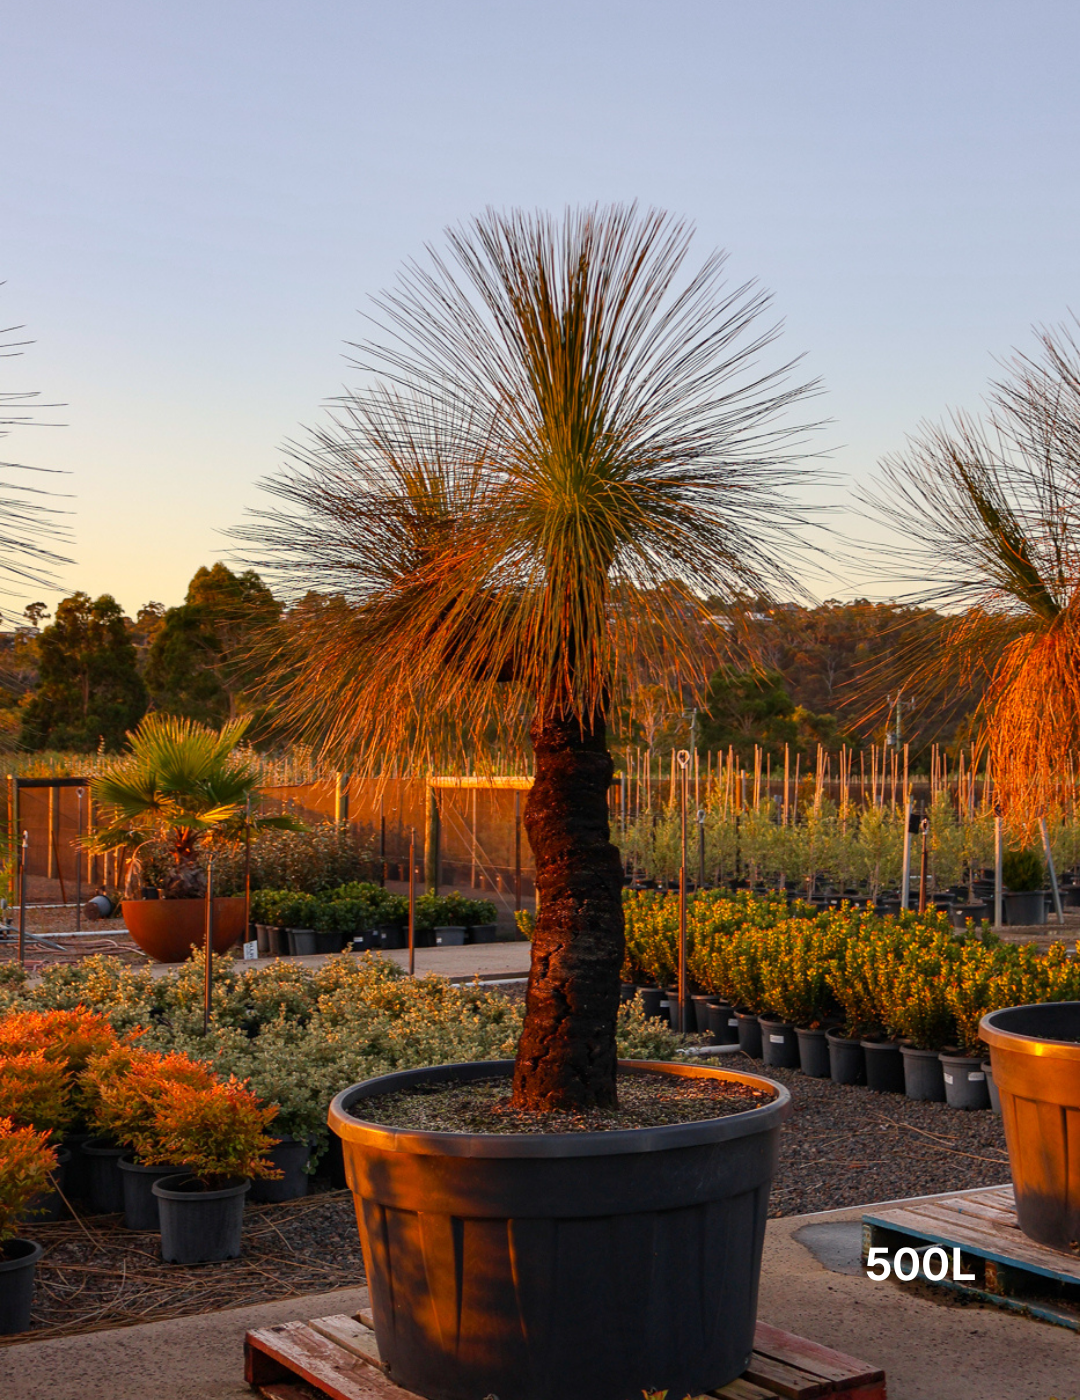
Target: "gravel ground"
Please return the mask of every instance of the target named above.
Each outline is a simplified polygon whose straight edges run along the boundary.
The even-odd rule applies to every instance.
[[[177,1316],[226,1309],[363,1283],[362,1255],[351,1196],[347,1191],[330,1191],[280,1205],[250,1205],[245,1209],[243,1255],[239,1259],[187,1268],[161,1262],[159,1235],[123,1230],[120,1216],[96,1216],[28,1227],[26,1233],[46,1247],[37,1272],[31,1332],[0,1338],[0,1344],[125,1326]]]
[[[810,1078],[795,1070],[762,1069],[761,1063],[740,1054],[723,1057],[723,1067],[759,1072],[789,1087],[795,1111],[782,1130],[779,1168],[771,1191],[770,1217],[788,1216],[895,1199],[1007,1183],[1010,1178],[1001,1117],[988,1111],[962,1112],[938,1103],[915,1102],[901,1095],[875,1093],[863,1087],[837,1085],[828,1080]]]

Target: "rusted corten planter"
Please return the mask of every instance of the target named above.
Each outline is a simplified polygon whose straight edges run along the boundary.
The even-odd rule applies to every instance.
[[[122,901],[121,912],[133,940],[140,949],[159,962],[178,963],[189,957],[193,947],[203,947],[205,942],[206,902],[200,899],[151,900]],[[243,897],[213,898],[214,914],[213,952],[224,954],[245,933],[245,901]]]
[[[379,1348],[397,1385],[433,1400],[627,1400],[647,1389],[692,1396],[727,1384],[744,1370],[752,1350],[768,1194],[777,1161],[781,1123],[792,1109],[787,1089],[756,1076],[670,1063],[622,1062],[620,1072],[707,1076],[771,1089],[777,1097],[762,1107],[704,1122],[586,1134],[502,1135],[411,1131],[364,1122],[364,1098],[427,1084],[511,1075],[512,1061],[445,1066],[384,1076],[347,1089],[330,1104],[329,1123],[342,1140],[347,1179],[354,1196]]]
[[[1075,1257],[1080,1236],[1080,1002],[1061,1002],[1002,1009],[983,1017],[979,1032],[990,1048],[992,1071],[1000,1100],[1020,1227],[1030,1238]]]

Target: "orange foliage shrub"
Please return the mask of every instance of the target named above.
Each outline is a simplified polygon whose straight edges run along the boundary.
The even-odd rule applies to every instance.
[[[48,1134],[13,1124],[10,1118],[0,1118],[0,1243],[15,1236],[33,1198],[48,1188],[49,1174],[56,1166],[56,1153],[48,1146]]]
[[[0,1118],[8,1118],[18,1127],[31,1126],[46,1133],[63,1128],[69,1120],[71,1112],[65,1066],[60,1062],[48,1059],[44,1050],[36,1049],[8,1055],[0,1060]]]
[[[139,1161],[147,1165],[175,1159],[160,1156],[159,1135],[155,1125],[159,1102],[166,1085],[179,1084],[195,1089],[209,1089],[218,1082],[210,1067],[179,1052],[159,1053],[120,1043],[102,1054],[93,1056],[81,1078],[84,1099],[89,1106],[91,1124],[96,1132],[134,1150]]]
[[[276,1144],[265,1129],[278,1112],[276,1104],[261,1108],[255,1095],[232,1075],[228,1081],[202,1088],[175,1082],[163,1084],[155,1112],[153,1130],[161,1161],[184,1162],[195,1176],[211,1189],[239,1177],[279,1178],[281,1174],[264,1155]]]

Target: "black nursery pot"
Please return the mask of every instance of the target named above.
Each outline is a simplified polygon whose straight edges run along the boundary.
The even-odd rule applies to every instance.
[[[810,1077],[829,1078],[831,1072],[830,1053],[826,1038],[826,1031],[821,1028],[801,1028],[796,1028],[796,1035],[798,1043],[799,1067],[804,1074]]]
[[[799,1044],[794,1027],[776,1017],[759,1017],[763,1063],[770,1067],[798,1068],[800,1061]]]
[[[855,1037],[849,1037],[836,1030],[831,1030],[826,1033],[830,1067],[830,1076],[833,1082],[839,1084],[866,1085],[866,1062],[861,1040]]]
[[[152,1191],[158,1202],[161,1232],[162,1257],[165,1262],[189,1265],[238,1257],[241,1252],[244,1199],[251,1185],[247,1179],[235,1181],[222,1189],[206,1190],[196,1178],[182,1173],[153,1182]]]
[[[274,1148],[267,1154],[275,1167],[283,1172],[282,1179],[266,1179],[256,1178],[252,1180],[249,1199],[254,1202],[282,1202],[308,1195],[310,1178],[305,1169],[311,1157],[312,1148],[310,1141],[286,1136],[278,1140]]]
[[[87,1138],[81,1149],[87,1167],[87,1200],[90,1213],[97,1214],[120,1213],[124,1208],[123,1180],[119,1168],[119,1161],[128,1149],[117,1145],[104,1138]]]
[[[905,1045],[901,1047],[906,1096],[911,1099],[921,1101],[944,1102],[946,1097],[943,1073],[939,1052]]]
[[[899,1041],[865,1039],[861,1042],[865,1057],[867,1085],[872,1091],[905,1094],[904,1065]]]
[[[380,1126],[364,1120],[364,1099],[417,1086],[511,1075],[512,1062],[503,1061],[400,1072],[347,1089],[330,1105],[330,1126],[341,1134],[361,1238],[379,1348],[394,1383],[429,1400],[629,1400],[646,1388],[674,1396],[699,1395],[726,1385],[745,1369],[753,1344],[760,1263],[770,1181],[777,1163],[780,1126],[790,1111],[788,1090],[755,1076],[667,1063],[621,1062],[620,1072],[716,1078],[771,1089],[777,1096],[761,1107],[708,1121],[596,1133],[498,1134],[417,1131]]]
[[[55,1149],[57,1165],[51,1174],[52,1184],[48,1190],[32,1198],[24,1218],[27,1224],[39,1222],[53,1222],[61,1219],[65,1212],[66,1174],[73,1155],[71,1149],[63,1146]]]
[[[639,993],[641,998],[643,1014],[646,1019],[667,1019],[667,1008],[665,1004],[668,996],[658,988],[648,987],[642,987]]]
[[[27,1331],[30,1327],[36,1265],[43,1253],[42,1246],[28,1239],[14,1238],[0,1244],[0,1334],[9,1335]]]
[[[736,1018],[738,1022],[738,1042],[742,1051],[752,1058],[762,1059],[762,1039],[760,1022],[757,1013],[736,1009]]]
[[[160,1227],[158,1201],[152,1192],[153,1183],[183,1172],[184,1168],[177,1164],[142,1165],[135,1162],[133,1154],[129,1153],[121,1157],[118,1164],[122,1182],[124,1217],[125,1228],[135,1231],[157,1231]]]
[[[733,1008],[728,1002],[711,1003],[707,1008],[708,1018],[707,1027],[715,1044],[735,1044],[739,1041],[738,1019]]]

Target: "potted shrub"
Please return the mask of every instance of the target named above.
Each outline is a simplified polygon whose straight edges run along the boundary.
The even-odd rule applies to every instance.
[[[897,991],[897,1023],[902,1038],[901,1051],[906,1096],[915,1100],[943,1102],[946,1096],[940,1053],[955,1040],[956,1027],[948,996],[949,971],[947,962],[936,956],[913,956],[902,970]]]
[[[492,736],[529,738],[535,777],[522,814],[535,860],[538,902],[524,1024],[514,1064],[501,1066],[514,1114],[619,1114],[616,1023],[623,956],[622,861],[610,839],[608,718],[632,678],[629,663],[662,634],[666,660],[694,653],[710,595],[762,589],[779,551],[762,543],[783,521],[777,445],[760,450],[770,416],[791,400],[757,370],[735,385],[747,363],[732,343],[758,307],[720,296],[710,262],[682,298],[675,292],[688,234],[663,216],[616,208],[568,212],[564,220],[496,212],[451,236],[461,280],[440,260],[387,302],[397,343],[364,353],[387,371],[386,384],[350,398],[341,414],[273,485],[280,504],[251,526],[251,537],[303,593],[315,573],[341,581],[333,606],[295,610],[282,654],[280,701],[297,726],[372,773],[417,755],[427,763],[457,740],[482,755]],[[784,1095],[729,1118],[620,1131],[483,1134],[379,1129],[364,1122],[363,1099],[384,1089],[362,1084],[337,1101],[332,1126],[345,1136],[380,1349],[397,1383],[429,1395],[621,1400],[645,1386],[691,1395],[725,1385],[743,1369],[752,1346],[763,1216]],[[612,1213],[625,1215],[624,1250],[608,1248]],[[442,1083],[445,1070],[412,1070],[408,1085]],[[453,1071],[463,1085],[493,1074],[487,1064]],[[437,1212],[417,1220],[439,1179]]]
[[[265,1131],[278,1112],[274,1106],[261,1107],[252,1091],[232,1077],[228,1081],[201,1088],[179,1083],[165,1083],[156,1102],[147,1150],[161,1160],[185,1162],[187,1171],[155,1181],[151,1189],[158,1202],[163,1260],[189,1265],[240,1256],[244,1199],[252,1176],[278,1176],[269,1156],[275,1140]]]
[[[49,1135],[27,1126],[17,1127],[9,1118],[0,1118],[0,1335],[26,1331],[30,1324],[35,1267],[43,1252],[40,1245],[16,1233],[33,1201],[47,1190],[51,1174],[56,1168],[56,1156],[48,1140]]]
[[[91,1056],[117,1043],[117,1036],[107,1018],[80,1005],[71,1009],[10,1011],[0,1019],[0,1061],[23,1055],[29,1046],[38,1047],[45,1062],[60,1069],[63,1098],[62,1118],[55,1119],[56,1105],[33,1104],[34,1094],[54,1095],[50,1074],[27,1063],[23,1072],[30,1077],[19,1092],[27,1095],[25,1114],[47,1115],[33,1126],[65,1130],[57,1155],[64,1168],[64,1193],[76,1199],[92,1193],[94,1208],[103,1211],[120,1208],[116,1201],[119,1181],[114,1181],[115,1164],[108,1155],[96,1156],[83,1150],[94,1143],[87,1100],[80,1076]],[[14,1094],[16,1073],[13,1069],[11,1090]]]
[[[130,890],[142,889],[142,863],[154,850],[163,854],[159,900],[124,898],[121,908],[129,932],[140,949],[162,963],[183,961],[205,938],[207,883],[204,857],[214,844],[228,844],[265,828],[296,829],[291,817],[251,818],[248,810],[258,782],[257,764],[238,750],[249,722],[246,718],[229,722],[219,731],[187,719],[150,712],[128,736],[130,751],[105,763],[91,782],[92,797],[103,813],[104,824],[83,841],[86,848],[98,854],[123,848],[131,851],[127,883]],[[246,933],[245,899],[215,897],[213,951],[223,953]]]
[[[115,1145],[120,1151],[116,1164],[119,1172],[121,1205],[128,1230],[155,1230],[159,1228],[158,1204],[151,1190],[154,1182],[182,1170],[183,1160],[161,1158],[154,1118],[165,1084],[177,1084],[207,1090],[217,1081],[209,1067],[178,1052],[160,1053],[125,1044],[91,1058],[82,1078],[92,1109],[92,1123],[104,1141]]]
[[[64,1171],[71,1157],[70,1149],[58,1145],[64,1128],[69,1123],[71,1115],[65,1066],[60,1062],[48,1060],[43,1050],[26,1050],[0,1058],[0,1119],[7,1119],[16,1127],[32,1127],[45,1134],[56,1155],[56,1165],[50,1175],[48,1190],[33,1199],[27,1213],[30,1220],[57,1220],[63,1211]]]
[[[1002,864],[1002,877],[1005,888],[1004,900],[1006,922],[1013,927],[1046,924],[1046,908],[1044,888],[1045,872],[1043,861],[1036,851],[1029,848],[1006,851]]]

